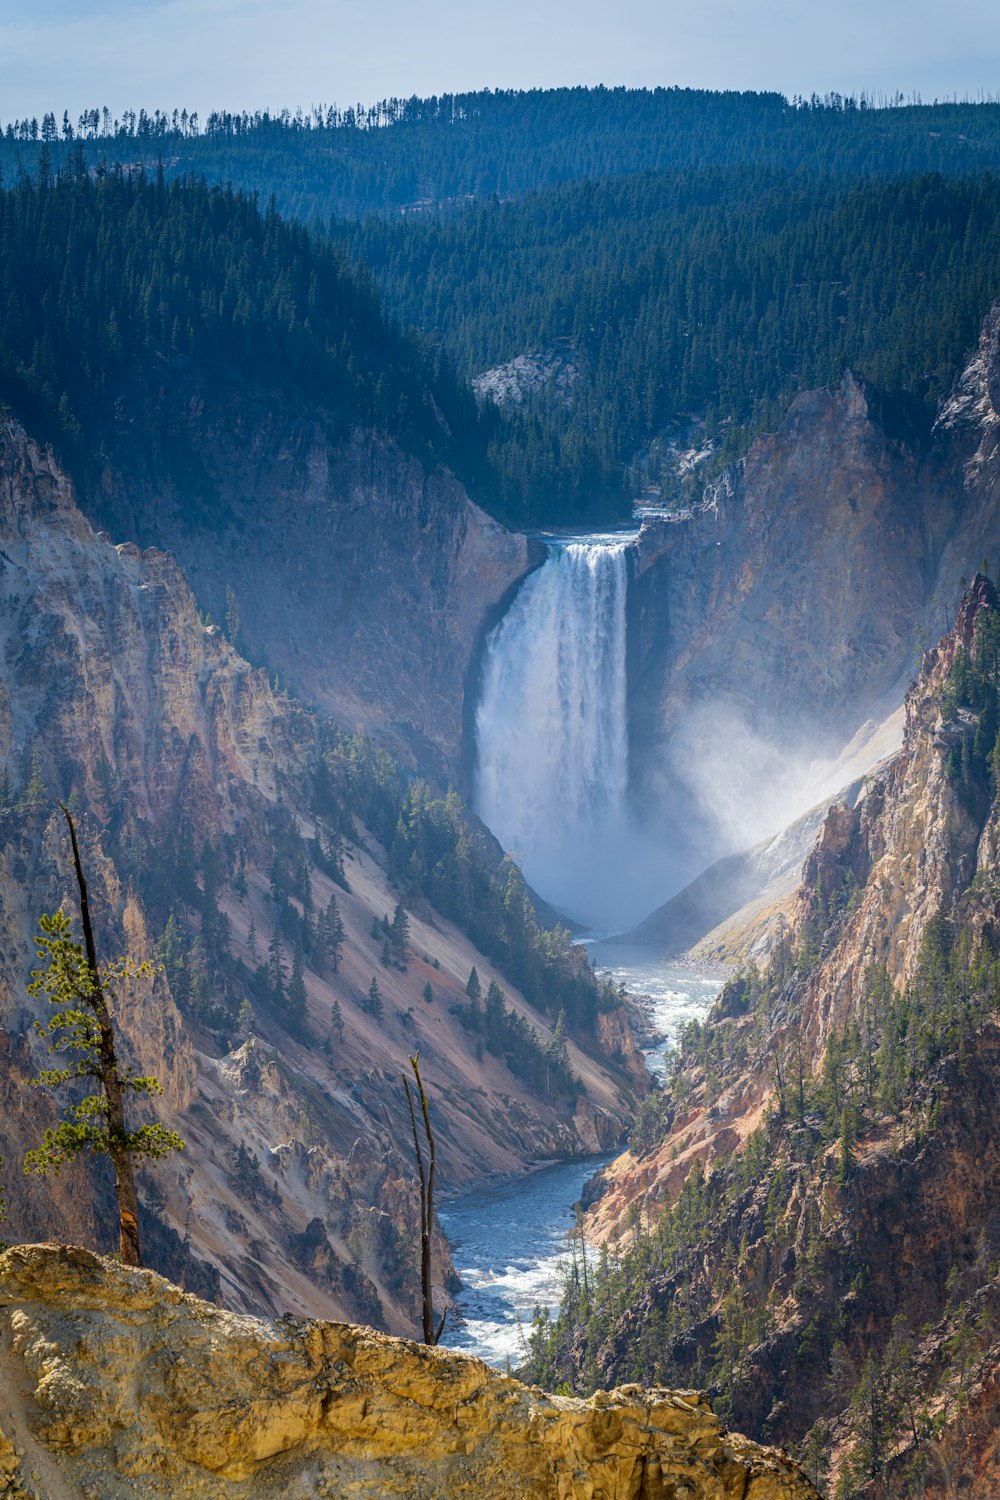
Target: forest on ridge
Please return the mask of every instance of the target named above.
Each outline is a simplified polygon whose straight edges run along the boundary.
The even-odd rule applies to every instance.
[[[161,359],[200,357],[192,339],[212,324],[203,352],[240,362],[272,327],[281,350],[276,372],[307,386],[344,421],[380,422],[456,472],[492,512],[520,526],[626,517],[637,494],[658,489],[667,503],[688,504],[720,467],[778,421],[797,392],[839,379],[846,367],[867,379],[906,426],[925,430],[1000,286],[997,245],[1000,105],[707,93],[695,90],[577,89],[442,97],[274,116],[95,110],[9,123],[0,139],[5,198],[5,376],[72,435],[80,421],[69,395],[77,380],[107,393],[140,335]],[[86,316],[79,292],[102,242],[117,248],[95,285],[138,300],[126,328],[109,329],[106,306],[78,371],[72,369],[70,321]],[[523,355],[539,367],[514,400],[473,402],[468,382]],[[102,187],[69,234],[58,208],[86,177]],[[165,228],[138,232],[125,207],[134,193]],[[54,257],[66,262],[57,297],[37,292]],[[53,202],[28,209],[32,193],[59,179]],[[254,265],[234,243],[249,236],[260,248]],[[419,385],[431,392],[444,424],[432,417]],[[677,463],[685,449],[701,456],[696,466]],[[164,255],[184,259],[164,276]],[[200,181],[228,189],[213,198]]]

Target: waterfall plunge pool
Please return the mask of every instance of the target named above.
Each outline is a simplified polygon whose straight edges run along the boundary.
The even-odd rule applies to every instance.
[[[611,1158],[599,1157],[553,1163],[525,1176],[488,1184],[440,1201],[439,1220],[452,1245],[454,1263],[464,1285],[455,1302],[461,1322],[449,1320],[441,1343],[476,1355],[500,1369],[520,1364],[524,1358],[535,1305],[557,1309],[567,1251],[566,1239],[575,1222],[575,1207],[589,1178]],[[664,1077],[664,1047],[673,1044],[686,1021],[703,1016],[721,989],[722,978],[691,965],[658,958],[648,950],[599,941],[588,946],[596,967],[621,981],[644,1002],[658,1037],[645,1053],[653,1076]]]

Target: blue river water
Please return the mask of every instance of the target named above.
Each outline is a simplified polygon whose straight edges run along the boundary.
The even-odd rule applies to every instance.
[[[452,1245],[454,1263],[464,1285],[457,1299],[457,1318],[449,1317],[442,1344],[475,1354],[497,1367],[515,1366],[523,1360],[535,1305],[557,1307],[567,1255],[566,1237],[575,1224],[575,1207],[589,1178],[611,1157],[598,1157],[549,1164],[528,1175],[494,1183],[442,1200],[439,1209],[440,1221]],[[722,978],[697,968],[656,957],[647,950],[599,942],[589,948],[596,967],[622,981],[644,1003],[657,1036],[646,1052],[653,1074],[663,1078],[665,1051],[688,1020],[704,1015],[720,991]]]
[[[574,1224],[574,1208],[588,1179],[609,1157],[555,1163],[529,1174],[478,1188],[442,1204],[438,1215],[453,1247],[453,1260],[464,1286],[456,1301],[463,1321],[447,1328],[441,1343],[475,1354],[499,1368],[518,1365],[524,1358],[535,1304],[555,1307],[559,1300],[566,1236]]]

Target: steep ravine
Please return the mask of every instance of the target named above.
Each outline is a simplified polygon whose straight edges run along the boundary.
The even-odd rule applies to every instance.
[[[341,814],[327,784],[323,822],[316,810],[325,727],[236,653],[218,626],[203,623],[186,580],[168,554],[99,537],[80,513],[66,475],[6,412],[0,431],[0,692],[0,906],[0,1139],[10,1237],[70,1237],[102,1247],[109,1185],[102,1171],[71,1170],[45,1184],[24,1176],[18,1165],[54,1115],[50,1096],[25,1084],[45,1060],[25,990],[38,914],[63,902],[75,912],[67,842],[55,797],[74,798],[105,953],[157,959],[172,919],[174,981],[159,973],[150,991],[123,996],[117,1013],[129,1053],[164,1081],[163,1113],[187,1140],[187,1150],[143,1182],[150,1262],[240,1309],[357,1316],[408,1332],[418,1307],[413,1245],[417,1208],[400,1071],[419,1049],[437,1126],[441,1182],[453,1187],[549,1157],[606,1150],[620,1136],[645,1085],[624,1014],[602,1011],[583,1050],[570,1038],[568,1065],[581,1083],[574,1098],[554,1088],[547,1099],[511,1071],[501,1054],[478,1048],[457,1014],[474,964],[485,991],[496,978],[526,1030],[548,1040],[553,1026],[459,928],[423,898],[410,901],[406,963],[389,958],[382,920],[400,898],[389,877],[390,854],[357,814]],[[294,1025],[268,994],[262,964],[281,963],[286,1004],[300,945],[303,1012]],[[338,964],[316,935],[333,896],[345,931]],[[366,998],[374,975],[383,1014],[374,1014]],[[447,1249],[438,1241],[440,1280],[449,1280]]]

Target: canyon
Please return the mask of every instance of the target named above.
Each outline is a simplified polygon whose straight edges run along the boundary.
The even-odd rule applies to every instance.
[[[0,1234],[0,1493],[32,1500],[492,1494],[591,1500],[974,1498],[1000,1488],[1000,1163],[994,1121],[1000,1062],[1000,598],[990,577],[1000,536],[1000,192],[963,163],[995,150],[993,107],[956,106],[928,151],[922,107],[576,89],[387,103],[361,116],[214,117],[205,134],[163,116],[4,132],[0,156],[33,162],[0,200],[0,913]],[[138,1174],[146,1271],[113,1260],[114,1178],[99,1157],[41,1179],[20,1166],[58,1118],[32,956],[39,915],[78,904],[61,802],[78,826],[102,956],[141,966],[111,989],[125,1065],[163,1081],[134,1117],[177,1129],[185,1148]],[[612,139],[647,111],[690,129],[707,161],[592,181]],[[420,1062],[435,1145],[437,1217],[421,1213],[425,1179],[402,1077]],[[141,156],[156,135],[206,165],[200,181]],[[452,160],[454,193],[411,174],[428,146]],[[873,176],[887,122],[907,159]],[[429,1340],[440,1316],[449,1337],[508,1373]],[[757,145],[730,159],[739,119]]]
[[[992,583],[978,575],[967,589],[954,627],[924,657],[920,677],[907,695],[903,747],[869,777],[856,804],[836,803],[826,812],[784,925],[763,962],[729,983],[705,1023],[686,1033],[675,1072],[620,1156],[588,1192],[588,1235],[618,1254],[584,1302],[562,1312],[574,1329],[558,1331],[551,1346],[571,1351],[563,1364],[530,1366],[549,1379],[568,1366],[607,1383],[623,1376],[720,1381],[729,1418],[753,1436],[828,1455],[813,1477],[858,1486],[879,1472],[886,1494],[950,1495],[955,1485],[988,1494],[996,1483],[997,1156],[993,1116],[999,1058],[995,990],[997,808],[983,760],[969,761],[978,729],[993,724],[993,699],[961,686],[967,663],[990,684],[1000,602]]]
[[[110,1187],[107,1176],[77,1166],[46,1183],[22,1175],[18,1163],[55,1116],[51,1096],[26,1084],[46,1059],[25,989],[39,912],[75,902],[66,837],[54,799],[72,799],[106,953],[162,963],[169,928],[176,995],[167,972],[117,997],[116,1017],[130,1061],[163,1080],[163,1116],[186,1137],[187,1150],[142,1183],[153,1264],[237,1308],[361,1316],[409,1332],[420,1297],[410,1246],[418,1232],[418,1208],[400,1074],[415,1051],[422,1056],[438,1133],[439,1170],[452,1188],[552,1157],[605,1150],[621,1136],[647,1083],[620,1001],[599,1011],[587,1036],[566,1038],[575,1089],[543,1097],[496,1053],[477,1050],[459,1015],[473,966],[486,989],[497,980],[524,1035],[550,1036],[554,1025],[468,936],[423,898],[411,899],[404,957],[387,958],[389,928],[381,921],[396,905],[387,849],[362,821],[317,802],[317,778],[325,768],[319,719],[238,654],[218,626],[207,623],[174,559],[157,549],[111,544],[84,520],[65,472],[7,412],[0,433],[0,745],[8,769],[0,841],[0,1038],[7,1232],[19,1238],[54,1234],[101,1245]],[[314,943],[302,968],[304,1015],[292,1026],[281,1005],[261,999],[260,958],[285,970],[302,940]],[[339,963],[315,943],[317,918],[335,896],[344,930]],[[572,985],[584,955],[567,947],[551,961]],[[501,872],[501,852],[481,830],[478,860]],[[451,1280],[447,1245],[436,1236],[442,1299]],[[377,974],[384,1015],[373,1014],[365,998]]]
[[[875,396],[854,379],[799,400],[782,427],[721,478],[689,519],[653,522],[623,548],[627,562],[625,695],[630,793],[679,835],[666,845],[676,885],[697,846],[703,859],[739,844],[702,779],[691,795],[691,768],[743,795],[731,758],[746,749],[740,734],[708,730],[695,757],[683,751],[704,695],[766,747],[793,746],[798,724],[830,752],[891,706],[907,670],[911,640],[941,609],[957,570],[988,545],[995,462],[997,317],[992,315],[924,453],[889,431]],[[485,1131],[480,1113],[445,1093],[441,1150],[450,1183],[614,1143],[646,1085],[624,1021],[608,1018],[596,1053],[570,1052],[587,1099],[567,1115],[530,1099],[505,1069],[473,1064],[454,1013],[473,963],[486,986],[494,976],[543,1036],[548,1024],[467,938],[429,911],[411,913],[413,961],[405,974],[383,970],[373,924],[396,904],[384,849],[360,826],[347,850],[348,895],[314,864],[310,876],[317,905],[337,893],[348,935],[344,975],[308,973],[309,1006],[318,1020],[340,995],[347,1030],[336,1062],[272,1030],[195,1044],[162,979],[152,1028],[135,1005],[128,1029],[146,1067],[165,1076],[168,1106],[185,1117],[193,1153],[167,1175],[163,1268],[178,1274],[184,1262],[202,1292],[252,1244],[257,1263],[226,1275],[237,1306],[264,1307],[286,1275],[284,1242],[273,1258],[262,1224],[292,1205],[304,1263],[328,1266],[319,1301],[309,1274],[294,1273],[294,1304],[309,1313],[383,1307],[390,1326],[403,1331],[414,1304],[399,1301],[393,1250],[362,1204],[381,1195],[395,1224],[411,1222],[397,1074],[410,1049],[470,1071],[468,1085],[502,1101]],[[486,638],[542,549],[480,513],[454,481],[370,436],[337,445],[315,418],[282,439],[277,415],[253,425],[255,442],[236,448],[256,408],[219,410],[166,390],[159,419],[209,462],[218,514],[196,526],[188,499],[108,461],[100,490],[78,496],[96,517],[142,540],[169,540],[218,612],[226,582],[238,600],[238,639],[260,647],[322,712],[361,722],[407,760],[463,785],[470,762],[469,726]],[[6,760],[27,780],[34,752],[45,782],[127,836],[188,818],[245,870],[246,894],[227,889],[220,905],[245,958],[251,931],[263,951],[274,929],[267,893],[268,818],[300,797],[318,762],[321,720],[238,654],[198,607],[178,566],[162,551],[129,540],[115,547],[89,528],[63,470],[8,416],[4,446],[4,693],[0,723]],[[36,912],[68,895],[55,825],[45,821],[5,845],[5,882],[6,1160],[15,1160],[47,1116],[43,1097],[22,1087],[33,1066],[20,991]],[[80,1181],[47,1189],[14,1178],[7,1191],[20,1234],[44,1233],[55,1205],[83,1240],[95,1236],[96,1202]],[[156,940],[119,856],[88,838],[117,928],[137,956],[152,954]],[[376,1034],[357,999],[379,971],[397,1035],[380,1070],[369,1063]],[[213,1218],[194,1206],[229,1200],[230,1156],[274,1166]],[[835,533],[855,562],[839,569],[807,563]],[[848,599],[860,624],[839,652],[831,635]],[[334,1239],[310,1228],[337,1203]],[[664,800],[663,765],[673,765],[681,792]],[[431,1016],[418,998],[425,983],[439,996]],[[250,495],[271,520],[250,525]],[[677,809],[696,809],[686,830]],[[790,659],[807,663],[786,681]]]

